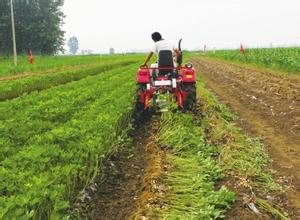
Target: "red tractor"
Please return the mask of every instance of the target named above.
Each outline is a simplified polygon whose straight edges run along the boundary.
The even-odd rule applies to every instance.
[[[138,112],[152,108],[159,111],[167,111],[173,103],[176,103],[178,108],[184,111],[193,111],[196,106],[196,73],[191,63],[188,63],[182,66],[182,53],[177,59],[178,66],[175,67],[172,55],[172,51],[160,51],[158,55],[158,64],[152,64],[151,67],[140,67],[137,73],[136,80],[138,86],[137,93],[137,102],[136,104]],[[178,46],[180,50],[180,45],[181,39]]]

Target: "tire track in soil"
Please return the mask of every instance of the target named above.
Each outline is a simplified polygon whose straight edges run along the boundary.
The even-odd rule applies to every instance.
[[[160,178],[164,171],[166,166],[164,166],[166,157],[165,154],[155,142],[155,138],[159,125],[160,117],[156,115],[145,122],[145,125],[138,125],[132,135],[134,139],[133,143],[134,147],[131,152],[124,149],[110,157],[104,164],[103,176],[98,181],[98,190],[91,200],[90,205],[92,210],[87,216],[88,219],[110,220],[129,219],[147,219],[147,217],[152,215],[150,207],[156,206],[160,206],[159,201],[163,195],[157,191],[160,183]]]
[[[239,117],[238,124],[240,127],[251,135],[262,137],[267,147],[268,152],[272,160],[271,167],[275,170],[275,174],[277,178],[283,185],[288,186],[285,195],[287,197],[285,206],[289,209],[291,217],[296,219],[300,219],[300,78],[293,76],[285,76],[254,70],[236,65],[204,58],[195,58],[191,59],[199,73],[203,75],[205,86],[213,91],[221,101],[228,105]]]

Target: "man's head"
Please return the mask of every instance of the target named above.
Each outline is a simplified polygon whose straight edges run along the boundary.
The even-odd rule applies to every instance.
[[[158,32],[154,32],[154,34],[153,32],[151,36],[153,41],[156,42],[161,40],[162,38],[161,34]]]

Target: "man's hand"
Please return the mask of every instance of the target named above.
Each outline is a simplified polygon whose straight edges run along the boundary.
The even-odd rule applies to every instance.
[[[148,62],[151,58],[153,54],[153,52],[149,52],[146,59],[143,64],[142,66],[141,64],[141,68],[147,68],[147,64]]]
[[[142,68],[148,68],[147,64],[143,64],[139,67]]]

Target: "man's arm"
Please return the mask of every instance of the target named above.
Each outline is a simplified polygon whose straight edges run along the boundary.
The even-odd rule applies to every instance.
[[[146,66],[148,62],[151,58],[153,54],[153,52],[149,52],[145,61],[142,66]]]

